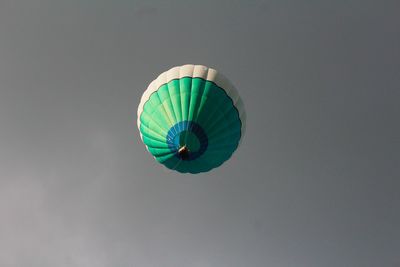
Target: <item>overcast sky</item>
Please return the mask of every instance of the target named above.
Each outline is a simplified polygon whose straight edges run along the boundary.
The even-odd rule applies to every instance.
[[[400,267],[400,5],[398,1],[295,1],[283,0],[259,1],[67,0],[0,0],[0,267],[7,267],[178,267],[339,267]],[[248,117],[247,131],[242,144],[232,158],[218,169],[199,175],[184,175],[170,171],[155,162],[142,143],[136,125],[136,111],[141,96],[148,84],[160,73],[171,67],[188,63],[202,64],[218,69],[235,84],[245,103]]]

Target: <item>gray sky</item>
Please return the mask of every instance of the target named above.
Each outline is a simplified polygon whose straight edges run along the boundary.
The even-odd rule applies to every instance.
[[[400,29],[399,3],[395,1],[186,1],[68,0],[0,0],[0,267],[92,266],[101,267],[131,266],[150,267],[239,267],[243,266],[300,267],[353,267],[400,266],[400,124]],[[136,126],[136,111],[142,92],[157,75],[173,66],[187,63],[202,64],[221,70],[235,84],[245,102],[248,118],[246,137],[232,159],[214,171],[198,175],[183,175],[169,171],[154,161],[141,143]]]

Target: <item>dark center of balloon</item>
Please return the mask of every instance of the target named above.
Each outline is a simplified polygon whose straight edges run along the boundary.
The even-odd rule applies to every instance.
[[[185,160],[189,159],[190,155],[190,152],[188,148],[186,147],[188,146],[183,146],[179,148],[178,153],[179,157]]]
[[[198,138],[195,133],[192,132],[188,130],[184,130],[186,131],[182,131],[179,135],[175,136],[179,139],[176,143],[179,143],[179,147],[186,147],[189,152],[197,152],[200,148],[200,143]]]
[[[204,131],[201,126],[196,123],[187,121],[183,121],[173,126],[169,131],[167,137],[167,142],[171,151],[175,153],[177,157],[183,160],[192,160],[198,157],[204,153],[208,145],[208,140],[206,135]]]

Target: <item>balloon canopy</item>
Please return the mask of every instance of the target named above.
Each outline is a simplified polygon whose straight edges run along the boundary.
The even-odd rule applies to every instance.
[[[156,160],[170,169],[185,173],[194,173],[205,172],[219,166],[231,157],[232,153],[236,150],[244,133],[246,116],[242,100],[233,86],[226,78],[214,69],[199,65],[185,65],[173,68],[163,73],[148,86],[141,99],[138,109],[138,118],[137,122],[141,137],[148,150]]]

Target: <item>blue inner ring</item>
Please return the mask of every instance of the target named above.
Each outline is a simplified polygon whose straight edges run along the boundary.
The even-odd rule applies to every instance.
[[[175,154],[175,156],[182,160],[193,160],[197,158],[203,154],[206,150],[208,146],[208,138],[203,129],[200,125],[192,121],[182,121],[177,123],[169,129],[166,139],[168,145],[170,150]],[[194,134],[197,138],[200,144],[200,148],[196,151],[189,151],[188,157],[184,158],[179,155],[178,151],[180,147],[179,138],[175,138],[185,131],[188,131]]]

